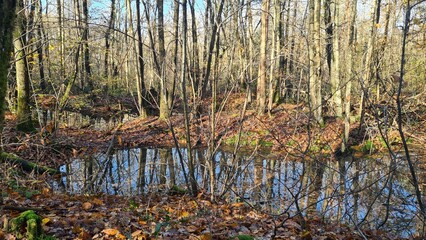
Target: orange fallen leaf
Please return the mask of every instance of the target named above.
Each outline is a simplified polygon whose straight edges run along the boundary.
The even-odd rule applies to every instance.
[[[201,240],[212,240],[212,236],[211,233],[205,233],[207,234],[200,235],[199,238]]]
[[[189,217],[190,213],[186,211],[185,211],[181,213],[180,216],[181,218],[185,218]]]
[[[97,198],[96,198],[92,201],[93,203],[94,204],[99,206],[104,204],[103,201]]]
[[[189,233],[193,233],[198,231],[200,229],[198,227],[191,225],[189,226],[187,226],[186,229]]]
[[[92,209],[93,208],[93,204],[89,202],[84,202],[82,205],[83,210],[88,211]]]
[[[119,234],[119,231],[116,229],[105,229],[101,232],[103,233],[111,236],[115,236],[115,235]]]

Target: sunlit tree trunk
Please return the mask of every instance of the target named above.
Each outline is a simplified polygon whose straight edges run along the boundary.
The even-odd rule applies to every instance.
[[[90,59],[89,38],[89,15],[88,0],[83,0],[82,4],[83,16],[83,34],[82,38],[83,44],[84,66],[85,74],[84,73],[85,84],[87,84],[87,90],[91,91],[93,88],[92,76],[92,72],[90,64]]]
[[[108,80],[111,76],[109,66],[109,61],[111,49],[111,33],[113,29],[115,24],[116,13],[116,4],[115,0],[111,0],[111,5],[110,18],[108,22],[108,28],[106,29],[105,36],[105,44],[104,63],[104,75]]]
[[[162,119],[167,118],[169,114],[168,94],[166,76],[165,72],[166,68],[166,53],[165,48],[164,31],[163,8],[163,0],[157,0],[157,22],[158,36],[159,58],[159,67],[160,73],[159,71],[160,81],[160,104],[159,108],[160,112],[160,118]]]
[[[247,96],[248,100],[247,98],[248,103],[252,103],[252,86],[251,88],[253,78],[254,76],[254,68],[253,64],[254,56],[254,52],[253,31],[253,17],[251,1],[247,1],[247,14],[246,18],[247,24],[247,33],[246,31],[248,42],[248,49],[246,49],[247,53],[248,72],[246,80],[247,88],[248,91]]]
[[[332,100],[332,105],[334,112],[335,116],[340,117],[343,115],[342,98],[340,68],[340,28],[340,0],[335,0],[334,5],[333,23],[332,40],[332,57],[330,73],[330,77]]]
[[[179,40],[179,36],[178,38],[179,32],[179,9],[180,3],[176,0],[174,1],[173,18],[173,27],[174,37],[173,58],[173,81],[172,85],[171,94],[169,94],[169,99],[170,109],[174,108],[173,107],[174,98],[177,80],[178,80],[178,60]]]
[[[147,117],[146,106],[146,100],[144,99],[146,90],[144,80],[144,75],[145,73],[144,68],[143,49],[141,20],[140,7],[140,0],[136,0],[136,4],[137,32],[137,52],[138,72],[138,76],[136,80],[137,82],[137,98],[139,114],[142,118],[146,118]],[[130,9],[130,3],[128,6],[129,6]],[[131,10],[130,13],[131,15]]]
[[[351,0],[348,5],[348,29],[349,27],[347,38],[347,51],[346,66],[345,73],[346,71],[345,86],[344,108],[345,113],[344,124],[345,124],[344,131],[344,137],[342,145],[342,152],[346,152],[350,131],[350,116],[351,100],[352,82],[355,77],[354,67],[355,65],[354,59],[356,48],[356,38],[355,40],[356,32],[355,26],[357,11],[357,0]]]
[[[63,17],[63,5],[64,7],[63,1],[65,0],[57,0],[56,4],[57,4],[58,24],[59,39],[60,49],[60,54],[59,58],[60,62],[60,82],[62,83],[65,78],[65,68],[64,64],[65,52],[64,28]]]
[[[266,93],[267,71],[267,52],[268,32],[269,14],[269,10],[270,0],[263,0],[262,3],[261,29],[260,44],[259,68],[258,74],[257,87],[257,115],[263,115],[265,110],[266,104]]]
[[[183,102],[183,107],[185,123],[187,149],[189,178],[190,178],[191,194],[196,195],[198,191],[198,188],[195,176],[195,169],[192,148],[191,143],[189,114],[187,100],[188,102],[186,91],[186,84],[187,78],[186,74],[187,64],[187,0],[183,0],[182,5],[183,10],[182,23],[182,54],[181,73],[181,77],[180,79],[181,83],[181,87]]]
[[[46,42],[42,13],[42,1],[40,0],[36,0],[35,3],[37,10],[37,16],[38,20],[37,29],[37,34],[38,40],[36,45],[37,45],[38,62],[40,81],[40,88],[42,92],[45,92],[47,87],[45,70],[44,55],[44,50],[43,52],[44,47],[43,44],[45,40]]]
[[[190,66],[193,84],[194,101],[196,101],[195,98],[197,98],[199,88],[201,79],[200,76],[199,50],[198,39],[197,22],[196,24],[197,17],[195,11],[195,2],[194,0],[190,0],[189,3],[191,15],[191,27],[192,41],[191,62],[191,66]]]
[[[280,78],[282,77],[278,71],[280,62],[279,61],[280,57],[277,55],[281,55],[280,48],[280,37],[281,9],[281,2],[277,0],[274,0],[273,5],[273,30],[272,35],[271,58],[271,62],[269,78],[268,91],[268,114],[271,115],[272,108],[273,106],[276,87],[279,83]]]
[[[322,100],[321,89],[322,85],[321,78],[321,45],[320,22],[321,4],[321,0],[310,0],[309,3],[310,16],[309,17],[309,28],[310,32],[309,34],[310,38],[309,55],[309,92],[311,104],[311,108],[313,112],[315,120],[320,124],[323,124],[322,111]]]
[[[25,132],[33,130],[33,126],[31,118],[31,113],[29,104],[30,98],[30,81],[28,69],[27,53],[26,42],[26,19],[23,0],[19,0],[17,3],[17,14],[16,25],[13,34],[14,40],[15,62],[17,89],[17,129]]]
[[[369,89],[371,81],[374,75],[374,67],[373,67],[376,42],[376,38],[379,20],[380,18],[379,14],[380,10],[380,4],[381,0],[374,0],[373,5],[371,12],[371,19],[369,33],[368,37],[367,50],[365,59],[364,70],[363,78],[361,82],[361,92],[359,113],[360,117],[360,125],[363,125],[364,117],[364,111],[366,99],[370,98],[369,97]]]

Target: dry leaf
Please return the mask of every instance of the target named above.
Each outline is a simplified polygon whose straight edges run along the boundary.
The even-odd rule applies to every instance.
[[[89,211],[93,208],[93,204],[89,202],[86,202],[82,204],[82,206],[83,210],[88,211]]]
[[[114,236],[120,233],[119,232],[117,229],[105,229],[101,232],[106,234],[108,234],[106,235]]]
[[[182,212],[180,216],[181,218],[185,218],[189,217],[190,213],[186,211]]]
[[[103,201],[97,198],[93,199],[92,203],[93,201],[93,205],[94,204],[99,206],[104,205]]]
[[[51,221],[49,218],[43,218],[42,221],[42,225],[45,225]],[[0,237],[0,239],[1,239],[1,238]]]
[[[212,240],[212,236],[211,233],[205,233],[207,234],[200,235],[199,238],[201,240]]]

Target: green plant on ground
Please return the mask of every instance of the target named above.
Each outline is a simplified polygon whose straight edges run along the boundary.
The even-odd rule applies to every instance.
[[[376,147],[373,141],[372,140],[368,140],[362,145],[361,150],[362,152],[366,153],[371,152],[377,149],[376,148]]]

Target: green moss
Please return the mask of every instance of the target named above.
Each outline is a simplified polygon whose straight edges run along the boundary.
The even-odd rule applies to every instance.
[[[372,152],[377,149],[376,148],[376,147],[373,141],[372,140],[368,140],[362,145],[361,150],[362,152],[367,153]]]
[[[296,143],[296,141],[295,141],[292,139],[288,141],[285,145],[289,147],[291,147],[295,145]]]
[[[22,233],[21,234],[21,229],[26,228],[26,233],[25,235],[28,240],[43,239],[42,236],[41,217],[36,214],[33,210],[29,210],[22,213],[17,217],[12,219],[10,223],[10,231],[15,233],[18,237],[18,238],[22,238],[24,237]]]

